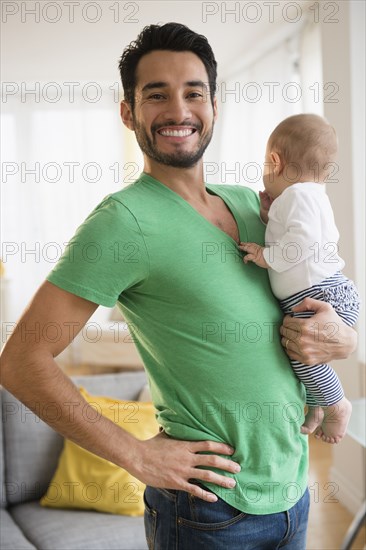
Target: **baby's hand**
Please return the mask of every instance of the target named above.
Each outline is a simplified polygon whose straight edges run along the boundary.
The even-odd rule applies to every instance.
[[[260,205],[263,210],[268,212],[273,201],[273,200],[266,191],[259,191]]]
[[[266,191],[259,191],[260,203],[260,217],[263,223],[267,224],[268,222],[268,213],[273,200]]]
[[[253,262],[258,266],[263,268],[267,268],[269,267],[263,256],[264,247],[261,246],[255,243],[246,243],[240,242],[239,248],[247,253],[243,258],[244,263]]]

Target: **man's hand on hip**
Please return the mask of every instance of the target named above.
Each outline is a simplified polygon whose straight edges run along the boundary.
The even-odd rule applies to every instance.
[[[223,487],[228,488],[235,486],[235,479],[222,475],[210,470],[200,468],[200,466],[217,468],[232,473],[238,473],[240,466],[235,462],[220,455],[231,455],[234,451],[229,445],[212,441],[184,441],[172,439],[163,432],[146,441],[140,441],[136,447],[138,451],[135,462],[128,467],[129,472],[146,484],[154,487],[181,490],[186,491],[195,496],[209,502],[217,502],[217,496],[210,492],[189,481],[193,479],[211,482]],[[218,454],[200,454],[200,452],[210,452]]]

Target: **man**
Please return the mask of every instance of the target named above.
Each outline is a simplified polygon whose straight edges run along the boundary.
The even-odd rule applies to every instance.
[[[307,439],[299,432],[303,420],[304,390],[293,373],[281,345],[285,346],[289,356],[313,364],[347,356],[356,347],[355,333],[340,320],[329,305],[309,299],[302,308],[316,311],[315,320],[285,321],[278,336],[281,315],[264,271],[254,265],[245,266],[237,243],[263,239],[263,227],[258,217],[259,207],[255,192],[240,186],[204,185],[202,156],[211,138],[218,111],[215,98],[216,62],[207,40],[180,24],[172,23],[162,26],[149,25],[125,51],[119,64],[126,98],[121,104],[122,122],[133,131],[144,154],[144,172],[134,184],[104,199],[82,224],[59,263],[36,294],[7,345],[3,354],[2,379],[5,386],[26,404],[51,400],[67,411],[64,403],[79,401],[72,423],[66,413],[50,424],[67,438],[124,468],[147,485],[145,496],[145,528],[149,547],[162,550],[211,547],[218,549],[286,548],[299,550],[304,549],[308,509],[307,474]],[[103,417],[98,423],[88,424],[79,393],[53,360],[63,350],[100,304],[111,307],[117,302],[135,331],[136,342],[147,370],[161,433],[148,441],[139,441]],[[64,329],[58,342],[38,341],[20,327],[44,326],[54,320]],[[315,321],[323,328],[326,322],[338,324],[337,342],[329,341],[321,327],[318,342],[314,342],[312,325]],[[88,244],[96,242],[101,253],[95,262],[84,253]]]

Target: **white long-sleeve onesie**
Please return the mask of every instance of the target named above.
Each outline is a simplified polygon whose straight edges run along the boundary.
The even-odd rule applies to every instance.
[[[338,247],[339,233],[335,224],[333,211],[323,184],[310,182],[292,184],[271,204],[265,237],[266,247],[264,251],[264,258],[270,267],[268,271],[272,289],[277,298],[283,299],[321,282],[343,268],[345,263],[338,253]]]

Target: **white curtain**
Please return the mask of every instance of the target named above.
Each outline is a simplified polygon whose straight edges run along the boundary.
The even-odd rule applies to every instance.
[[[321,51],[319,25],[309,23],[291,36],[283,39],[247,64],[243,63],[242,68],[219,83],[218,91],[219,119],[215,132],[220,135],[220,141],[215,141],[208,160],[205,165],[207,182],[247,185],[257,191],[262,188],[262,169],[267,139],[274,128],[281,120],[289,116],[303,112],[322,113]]]
[[[73,104],[62,102],[50,104],[43,101],[33,101],[28,97],[23,103],[21,94],[5,104],[1,121],[2,135],[2,176],[1,257],[5,271],[2,282],[5,289],[2,321],[15,321],[47,274],[52,269],[69,239],[88,214],[104,196],[117,190],[132,181],[132,174],[137,175],[143,167],[135,143],[134,135],[122,126],[119,116],[119,105],[107,89],[107,100],[92,105],[79,95]]]

